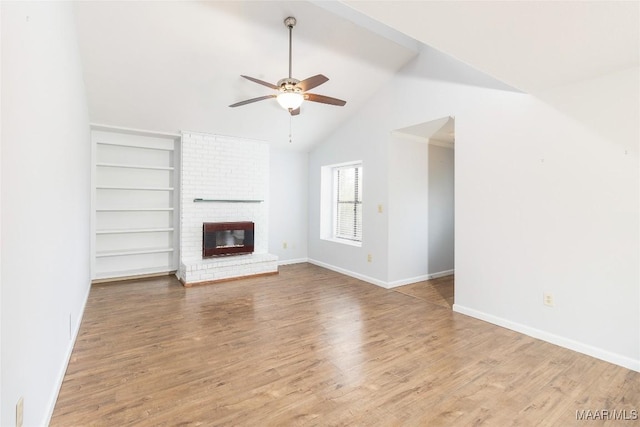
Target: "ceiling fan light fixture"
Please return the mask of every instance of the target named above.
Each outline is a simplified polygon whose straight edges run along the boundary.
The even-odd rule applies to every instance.
[[[287,110],[294,110],[300,107],[304,99],[303,94],[298,92],[282,92],[277,95],[277,100],[281,107]]]
[[[241,77],[277,91],[276,93],[246,100],[232,104],[228,107],[236,107],[267,99],[276,98],[280,106],[287,110],[291,116],[296,116],[300,114],[300,105],[306,100],[313,102],[339,106],[344,106],[346,101],[322,95],[310,93],[308,91],[323,84],[329,80],[325,75],[318,74],[301,81],[292,77],[292,30],[296,23],[295,17],[287,17],[284,22],[289,31],[289,76],[278,81],[277,85],[255,78],[243,75]]]

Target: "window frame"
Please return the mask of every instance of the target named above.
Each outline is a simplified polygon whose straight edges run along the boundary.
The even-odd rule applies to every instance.
[[[361,160],[350,161],[320,166],[320,195],[319,228],[319,237],[321,240],[349,246],[362,247],[362,241],[350,240],[342,238],[336,237],[335,229],[335,221],[336,215],[335,210],[336,202],[334,204],[336,183],[334,179],[334,170],[335,168],[360,166],[360,176],[362,176],[365,162]],[[361,212],[362,217],[364,217],[364,197],[363,186],[360,187],[361,195],[361,203],[362,207]],[[365,234],[361,233],[361,239]]]
[[[331,238],[336,241],[357,245],[361,245],[362,241],[362,226],[363,206],[362,187],[363,167],[362,162],[353,162],[347,164],[335,165],[331,168],[332,184],[333,191],[332,194],[332,216],[331,221],[332,225]],[[353,197],[353,201],[345,200],[340,201],[339,183],[340,185],[340,171],[355,170],[354,174]],[[353,227],[349,235],[340,233],[339,220],[339,208],[340,204],[344,204],[353,205]],[[358,206],[360,206],[360,218],[359,237],[358,235]]]

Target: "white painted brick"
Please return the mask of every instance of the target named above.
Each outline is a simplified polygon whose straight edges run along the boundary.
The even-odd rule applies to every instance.
[[[242,276],[256,272],[277,271],[277,257],[266,253],[268,245],[268,199],[269,153],[268,145],[262,142],[225,137],[195,132],[182,132],[181,179],[181,232],[180,237],[181,267],[179,272],[187,282]],[[202,247],[202,222],[253,221],[255,225],[255,251],[253,255],[218,258],[203,260],[201,255]],[[193,198],[216,199],[264,199],[263,203],[232,204],[212,203],[194,203]],[[261,259],[263,255],[269,259]]]

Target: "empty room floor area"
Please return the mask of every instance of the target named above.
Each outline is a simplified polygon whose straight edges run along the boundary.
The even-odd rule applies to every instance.
[[[280,274],[184,289],[173,276],[92,286],[80,331],[54,412],[50,426],[91,425],[136,425],[161,426],[184,425],[423,425],[558,426],[585,425],[579,416],[589,410],[637,410],[640,399],[640,374],[452,311],[447,302],[438,304],[412,295],[417,289],[388,290],[306,263],[280,267]],[[615,425],[616,421],[590,421],[588,425]]]

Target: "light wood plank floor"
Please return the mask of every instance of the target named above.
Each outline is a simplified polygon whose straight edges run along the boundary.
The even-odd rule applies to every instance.
[[[251,426],[325,425],[506,426],[638,425],[638,421],[576,421],[576,410],[626,410],[627,417],[640,408],[640,374],[451,311],[452,286],[424,282],[390,291],[306,263],[282,267],[279,275],[184,289],[174,278],[149,279],[117,284],[93,285],[77,341],[51,421],[51,426],[125,426],[226,425]]]
[[[446,276],[436,279],[429,280],[394,288],[394,291],[400,292],[407,295],[424,300],[427,302],[448,308],[452,308],[454,301],[454,285],[453,276]]]

